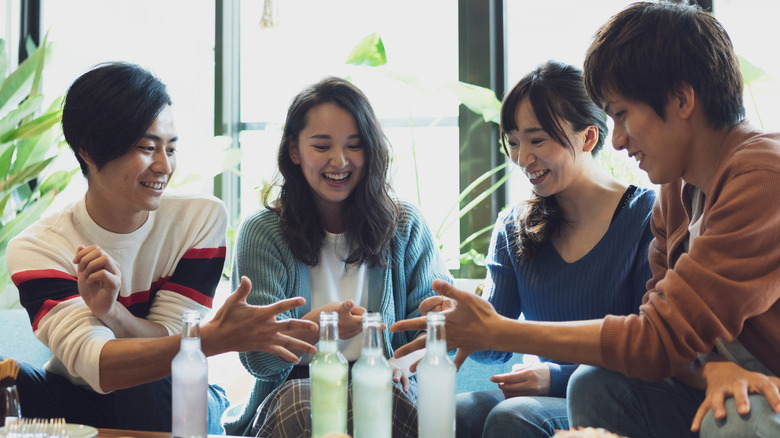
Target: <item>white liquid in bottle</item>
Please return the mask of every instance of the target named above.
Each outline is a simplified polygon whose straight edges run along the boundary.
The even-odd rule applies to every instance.
[[[360,357],[352,367],[353,422],[354,438],[392,438],[392,384],[392,369],[384,356],[381,326],[381,315],[377,313],[368,313],[363,317],[364,341]]]
[[[418,433],[420,438],[448,438],[455,437],[455,417],[456,367],[447,353],[445,333],[444,329],[445,317],[442,313],[432,312],[427,315],[427,327],[426,352],[417,367],[418,393]]]
[[[202,353],[199,332],[200,315],[192,310],[183,315],[184,325],[180,350],[171,363],[172,381],[172,438],[207,437],[207,411],[208,367],[205,355]]]

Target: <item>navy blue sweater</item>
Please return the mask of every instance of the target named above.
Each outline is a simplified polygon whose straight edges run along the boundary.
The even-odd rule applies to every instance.
[[[550,241],[546,242],[538,253],[522,263],[517,251],[516,238],[513,231],[514,223],[522,213],[522,208],[514,208],[501,213],[495,226],[487,259],[486,297],[501,315],[515,319],[522,315],[526,320],[545,321],[569,321],[601,318],[608,314],[621,315],[637,312],[651,275],[647,257],[652,234],[649,225],[656,192],[652,189],[638,188],[614,220],[603,237],[590,252],[574,263],[565,262]],[[550,396],[565,397],[568,379],[578,365],[540,359],[550,367],[551,377]],[[483,351],[473,353],[472,358],[485,363],[504,363],[511,357],[511,353]]]

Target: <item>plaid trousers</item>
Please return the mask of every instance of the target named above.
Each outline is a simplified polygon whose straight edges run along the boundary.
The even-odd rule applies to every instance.
[[[308,438],[312,437],[311,424],[310,393],[310,379],[293,379],[286,382],[270,394],[259,407],[252,426],[252,435],[265,438]],[[393,420],[392,437],[397,438],[417,438],[417,411],[416,407],[417,389],[416,379],[412,378],[410,382],[409,392],[405,394],[399,384],[393,384]],[[348,432],[352,435],[352,392],[350,389],[348,399]]]

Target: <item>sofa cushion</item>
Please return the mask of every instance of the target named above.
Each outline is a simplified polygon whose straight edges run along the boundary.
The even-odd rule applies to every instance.
[[[9,357],[29,363],[36,366],[41,367],[51,356],[51,351],[34,336],[28,315],[26,311],[22,309],[4,309],[0,311],[0,356]]]

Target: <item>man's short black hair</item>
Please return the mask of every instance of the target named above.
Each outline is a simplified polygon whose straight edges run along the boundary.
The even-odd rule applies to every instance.
[[[65,138],[73,150],[80,165],[83,175],[87,176],[87,165],[81,155],[86,155],[99,169],[107,163],[123,155],[140,140],[165,107],[172,103],[165,85],[149,71],[135,64],[119,62],[101,64],[79,77],[68,89],[63,105],[62,125]]]

